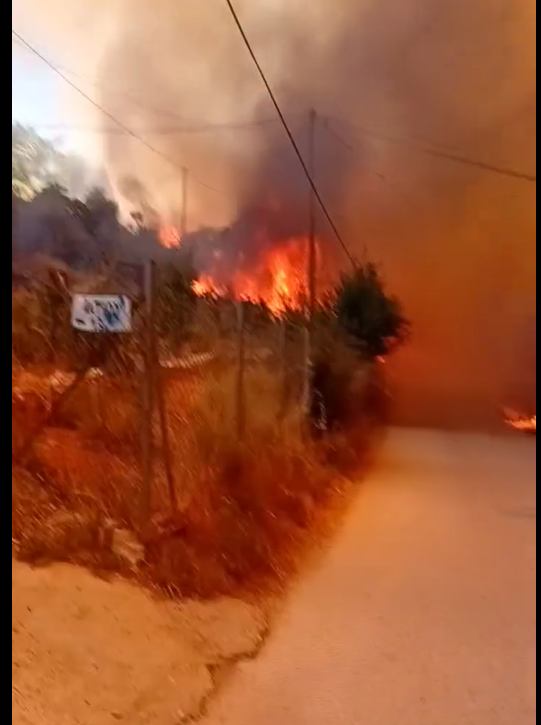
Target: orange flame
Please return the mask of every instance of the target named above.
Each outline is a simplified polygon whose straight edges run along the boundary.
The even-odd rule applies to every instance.
[[[536,433],[536,415],[529,416],[525,416],[515,412],[507,410],[505,414],[506,423],[515,429],[522,432],[529,433]]]
[[[199,296],[211,295],[212,296],[224,296],[226,293],[226,289],[215,284],[213,278],[209,275],[203,274],[198,279],[193,282],[192,287],[195,293]]]
[[[217,296],[223,296],[230,292],[235,298],[257,303],[264,302],[273,314],[279,315],[289,308],[300,308],[306,296],[306,240],[302,238],[292,238],[266,251],[253,269],[237,271],[225,284],[221,274],[203,273],[192,286],[197,295],[211,294]]]
[[[173,225],[160,225],[158,232],[158,237],[161,244],[166,248],[172,248],[179,247],[181,242],[181,238],[179,230]]]

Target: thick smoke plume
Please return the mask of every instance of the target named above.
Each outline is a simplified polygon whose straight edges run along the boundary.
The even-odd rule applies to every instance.
[[[413,323],[414,340],[393,370],[404,419],[422,422],[486,422],[511,395],[529,369],[535,305],[535,186],[423,155],[409,146],[446,148],[471,157],[532,172],[535,164],[535,0],[308,0],[237,0],[238,11],[302,150],[307,150],[308,108],[315,107],[322,118],[316,134],[316,175],[319,188],[354,255],[366,252],[383,263],[390,285],[402,298]],[[170,223],[180,216],[181,184],[174,167],[189,167],[188,228],[229,225],[255,207],[273,208],[297,229],[306,225],[308,189],[279,124],[271,122],[240,129],[202,130],[196,126],[270,120],[274,112],[222,0],[105,0],[73,3],[57,0],[46,4],[24,2],[25,12],[14,7],[14,24],[51,57],[76,70],[94,73],[97,84],[90,93],[109,111],[132,129],[155,129],[140,133],[170,164],[129,136],[105,133],[102,151],[112,184],[127,207],[153,208]],[[79,101],[71,102],[73,117],[88,120],[95,111]],[[107,131],[114,126],[108,118],[93,117]],[[400,145],[378,140],[379,135],[406,140]],[[186,133],[158,133],[173,128],[192,128]],[[317,227],[329,237],[322,217]]]

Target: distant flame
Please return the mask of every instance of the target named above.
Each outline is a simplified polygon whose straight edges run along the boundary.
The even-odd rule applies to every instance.
[[[198,279],[194,281],[192,287],[195,293],[199,296],[211,295],[214,296],[224,296],[226,293],[226,289],[216,285],[210,275],[203,274]]]
[[[161,225],[158,231],[158,236],[161,244],[166,248],[171,248],[180,247],[181,239],[179,231],[174,225]]]
[[[226,275],[218,273],[203,273],[192,287],[198,295],[212,294],[218,296],[223,296],[229,293],[238,299],[265,303],[273,314],[279,315],[289,308],[301,308],[306,297],[306,257],[307,241],[302,238],[292,238],[266,251],[253,269],[241,269],[225,280]]]
[[[519,431],[527,433],[536,433],[536,415],[526,416],[520,414],[513,411],[507,410],[505,413],[505,418],[508,425]]]

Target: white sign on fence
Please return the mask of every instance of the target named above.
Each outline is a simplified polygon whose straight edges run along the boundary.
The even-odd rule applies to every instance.
[[[72,327],[81,332],[96,333],[121,333],[130,332],[132,328],[132,307],[130,298],[123,295],[96,295],[74,294],[72,300],[71,320]]]

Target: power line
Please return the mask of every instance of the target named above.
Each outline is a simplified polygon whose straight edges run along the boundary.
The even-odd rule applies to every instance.
[[[182,121],[186,121],[184,117],[172,111],[151,105],[129,92],[118,88],[109,84],[98,82],[88,74],[83,74],[61,65],[57,66],[66,74],[84,81],[90,85],[107,90],[111,91],[116,95],[122,96],[129,100],[132,104],[148,112],[149,111],[156,115],[160,115]]]
[[[382,182],[384,186],[398,198],[408,213],[416,213],[416,200],[412,199],[400,186],[391,181],[381,172],[367,168],[368,172]],[[340,143],[343,148],[350,152],[359,153],[360,149],[356,148],[343,138],[330,124],[327,118],[323,118],[323,127],[327,132],[331,136]],[[422,215],[420,218],[423,219]]]
[[[67,84],[118,126],[128,135],[134,138],[154,154],[162,158],[179,172],[181,171],[168,157],[139,136],[130,128],[117,119],[115,116],[105,109],[88,95],[73,82],[58,68],[38,51],[18,33],[12,29],[12,34],[28,49],[33,53]],[[197,181],[200,185],[219,194],[224,194],[220,190],[202,181],[196,177],[192,176],[193,180]]]
[[[185,127],[145,128],[135,129],[140,132],[164,135],[179,133],[193,133],[217,130],[239,130],[250,129],[277,123],[280,119],[272,118],[264,118],[262,119],[253,119],[249,121],[232,121],[217,123],[198,123]],[[78,72],[63,65],[54,63],[57,69],[70,76],[80,79],[97,88],[109,89],[117,95],[123,96],[144,110],[186,122],[186,118],[172,111],[150,105],[133,94],[114,86],[96,81],[91,75]],[[85,133],[112,134],[121,134],[126,132],[119,128],[102,129],[92,128],[79,128],[66,124],[44,124],[33,127],[38,128],[47,128]],[[20,41],[12,37],[12,42],[23,48],[29,50]]]
[[[354,123],[335,117],[334,120],[345,125],[351,125],[358,129],[365,135],[390,144],[402,146],[418,153],[472,167],[491,173],[532,183],[536,183],[537,179],[536,174],[531,174],[527,172],[522,172],[511,168],[503,167],[487,162],[480,161],[454,152],[427,148],[396,137],[381,133],[375,132],[371,130]]]
[[[338,122],[358,128],[366,135],[387,143],[403,146],[419,153],[516,179],[536,183],[537,175],[470,158],[452,150],[447,145],[416,134],[416,137],[438,147],[434,149],[422,147],[406,139],[402,139],[385,133],[377,132],[353,122],[335,118]],[[113,89],[111,85],[99,83],[87,76],[60,65],[54,65],[34,49],[22,36],[12,29],[12,41],[35,54],[67,83],[121,127],[116,133],[127,133],[138,138],[132,130],[125,127],[109,113],[101,107],[66,77],[64,73],[87,81],[95,86]],[[155,129],[140,129],[140,132],[164,135],[179,133],[192,133],[210,130],[247,129],[276,122],[276,119],[261,119],[261,121],[202,125],[187,128]],[[230,0],[226,0],[241,34],[263,80],[302,165],[306,173],[305,165],[267,81],[251,47]],[[118,89],[114,89],[117,94],[122,95],[141,107],[154,113],[184,120],[184,118],[168,110],[150,106],[128,92]],[[87,132],[106,133],[114,133],[115,129],[91,130]],[[162,154],[148,145],[144,140],[138,139],[156,153],[164,158]],[[212,190],[222,193],[210,186]],[[334,226],[329,218],[332,227]]]
[[[270,85],[253,50],[248,38],[233,6],[231,0],[225,0],[235,23],[242,38],[273,104],[305,175],[314,194],[332,230],[345,253],[355,267],[356,261],[343,240],[331,216],[324,203],[290,129],[278,103]]]
[[[123,89],[118,88],[109,84],[98,82],[93,76],[88,73],[83,73],[76,71],[61,64],[55,63],[55,67],[66,74],[84,81],[89,84],[95,87],[113,91],[117,95],[123,96],[139,107],[158,115],[162,115],[179,120],[185,121],[185,118],[169,110],[148,105],[147,103],[133,94]],[[28,46],[23,45],[16,37],[12,37],[12,42],[25,50],[29,50]],[[16,32],[12,30],[12,33]]]
[[[400,198],[402,202],[410,203],[403,192],[381,172],[372,169],[368,169],[369,173],[380,180],[386,187]],[[333,136],[346,150],[356,153],[360,153],[360,150],[352,145],[347,141],[329,124],[328,119],[323,118],[323,127],[329,135]]]
[[[156,135],[173,135],[187,133],[197,133],[210,131],[247,130],[259,129],[264,126],[277,123],[280,119],[261,119],[252,121],[240,122],[209,123],[183,127],[143,127],[131,130],[141,133]],[[77,126],[70,124],[32,124],[36,130],[44,130],[73,132],[82,133],[95,133],[99,135],[125,135],[128,133],[122,128],[102,128]]]

